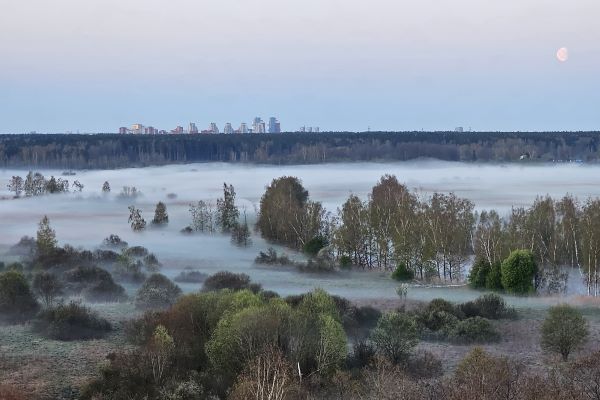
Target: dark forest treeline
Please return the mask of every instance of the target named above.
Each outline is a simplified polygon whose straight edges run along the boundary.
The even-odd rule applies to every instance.
[[[17,135],[0,135],[0,166],[22,168],[113,168],[195,162],[246,162],[288,164],[354,161],[376,161],[409,160],[421,157],[427,157],[450,161],[517,161],[524,155],[538,161],[563,160],[579,160],[591,162],[600,160],[600,132],[489,132],[465,133],[443,132],[371,132],[367,133],[342,133],[255,135],[132,135],[100,134],[93,135],[65,134],[43,135],[39,134]]]

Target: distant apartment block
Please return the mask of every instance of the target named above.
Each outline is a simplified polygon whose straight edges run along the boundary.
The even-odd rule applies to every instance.
[[[229,122],[225,124],[223,131],[224,134],[233,134],[234,132],[234,130],[231,123],[229,123]]]
[[[190,122],[189,127],[189,133],[192,134],[197,134],[199,131],[195,123]]]

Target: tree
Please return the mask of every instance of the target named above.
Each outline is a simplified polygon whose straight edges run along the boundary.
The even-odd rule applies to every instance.
[[[24,275],[20,272],[11,270],[6,272],[0,273],[0,319],[6,318],[10,322],[26,320],[34,315],[37,311],[39,307]]]
[[[36,242],[37,252],[39,256],[44,256],[51,255],[56,249],[57,242],[56,237],[55,231],[50,227],[50,222],[47,216],[44,216],[40,222],[37,233],[37,237]]]
[[[105,181],[102,186],[102,192],[105,194],[110,193],[111,190],[110,185],[108,181]]]
[[[577,349],[586,341],[588,334],[588,324],[580,312],[576,309],[566,304],[550,307],[548,314],[542,325],[541,332],[541,346],[543,350],[559,353],[562,357],[563,361],[567,361],[570,353]]]
[[[73,187],[79,192],[82,192],[84,185],[77,180],[76,179],[73,183]]]
[[[47,308],[51,308],[56,298],[62,294],[62,288],[63,286],[61,282],[54,274],[47,272],[40,272],[35,275],[34,276],[32,284],[33,291],[42,301]]]
[[[236,383],[228,397],[231,400],[243,400],[247,399],[266,400],[286,400],[294,385],[293,376],[293,367],[286,359],[283,353],[276,347],[270,346],[246,365],[243,372],[238,378]]]
[[[146,227],[146,222],[142,216],[141,214],[141,210],[132,205],[133,206],[129,206],[130,215],[128,221],[131,225],[132,230],[136,231],[141,231],[145,229]]]
[[[164,225],[168,224],[169,218],[167,212],[166,205],[162,202],[159,201],[156,206],[155,213],[154,217],[152,221],[152,224],[157,225]]]
[[[217,223],[223,232],[230,232],[238,224],[238,220],[240,213],[235,204],[235,200],[236,194],[233,185],[228,185],[224,182],[223,187],[223,198],[217,200]]]
[[[154,380],[157,384],[161,382],[170,361],[175,348],[175,344],[173,339],[169,334],[166,328],[162,325],[158,325],[155,329],[148,347],[148,355],[150,359],[152,368],[152,372]]]
[[[501,267],[501,279],[502,285],[506,291],[519,294],[523,294],[535,291],[534,280],[537,270],[537,268],[533,253],[527,250],[516,250],[510,253],[508,258],[503,261]]]
[[[23,179],[19,176],[12,176],[12,177],[7,186],[8,190],[15,193],[15,197],[20,197],[22,192],[23,192]]]
[[[211,205],[201,200],[196,204],[190,204],[190,208],[189,210],[192,218],[192,222],[191,227],[194,231],[198,231],[203,232],[207,231],[211,233],[214,231],[214,213]]]
[[[480,257],[475,259],[468,277],[469,286],[476,289],[486,287],[486,282],[491,270],[491,266],[488,260]]]
[[[391,312],[385,314],[381,317],[371,335],[371,339],[375,345],[378,352],[392,362],[397,364],[406,361],[412,351],[419,341],[419,330],[417,322],[414,317],[404,313],[395,312]]]
[[[237,223],[234,227],[231,232],[231,239],[233,243],[239,246],[247,246],[251,244],[250,231],[245,215],[244,216],[244,223]]]
[[[136,307],[143,309],[158,308],[168,307],[175,303],[177,299],[181,294],[181,289],[164,275],[156,273],[147,278],[137,292],[135,300]]]

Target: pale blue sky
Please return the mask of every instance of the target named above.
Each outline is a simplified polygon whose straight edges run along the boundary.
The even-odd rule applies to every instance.
[[[120,126],[139,122],[167,129],[193,121],[202,129],[211,121],[218,124],[248,122],[255,116],[278,116],[284,130],[295,130],[301,125],[317,125],[327,130],[440,130],[463,126],[479,130],[600,130],[600,0],[227,0],[0,0],[0,132],[114,131]],[[570,59],[562,64],[554,57],[558,47],[569,47]]]

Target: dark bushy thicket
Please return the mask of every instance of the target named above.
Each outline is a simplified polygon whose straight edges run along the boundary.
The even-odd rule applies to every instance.
[[[105,319],[100,317],[88,308],[75,302],[72,302],[66,305],[62,304],[57,306],[43,311],[38,315],[33,326],[35,332],[52,339],[68,341],[73,340],[82,340],[99,338],[103,337],[106,333],[112,330],[111,324]]]
[[[11,270],[6,272],[0,273],[0,322],[5,321],[11,323],[24,321],[32,318],[39,309],[39,305],[37,302],[25,277],[21,272]]]
[[[226,271],[222,271],[210,276],[204,281],[203,288],[204,291],[215,291],[225,289],[230,289],[235,291],[247,289],[257,294],[261,289],[261,285],[256,283],[252,283],[250,278],[248,275],[241,273],[238,274]]]
[[[414,277],[414,273],[406,267],[406,264],[402,263],[400,263],[394,271],[391,276],[394,280],[401,281],[409,281],[413,279]]]
[[[515,310],[507,307],[503,298],[496,294],[491,293],[481,296],[473,301],[466,302],[460,305],[460,309],[466,317],[475,317],[477,316],[493,320],[507,318],[511,318],[515,316]]]
[[[139,289],[136,295],[135,302],[137,308],[147,309],[168,307],[174,304],[182,292],[180,288],[165,276],[161,274],[153,274],[145,281]]]
[[[482,343],[498,341],[500,337],[498,333],[488,319],[477,317],[473,317],[457,322],[456,324],[450,331],[448,336],[450,340],[461,344]]]
[[[208,275],[202,272],[195,270],[190,269],[192,268],[186,268],[185,270],[180,272],[174,279],[175,282],[188,283],[201,283],[205,281]]]
[[[77,295],[82,295],[87,301],[112,302],[124,301],[127,297],[122,286],[115,283],[110,273],[102,268],[96,267],[78,267],[64,273],[63,278],[66,283],[65,288],[65,292]]]

